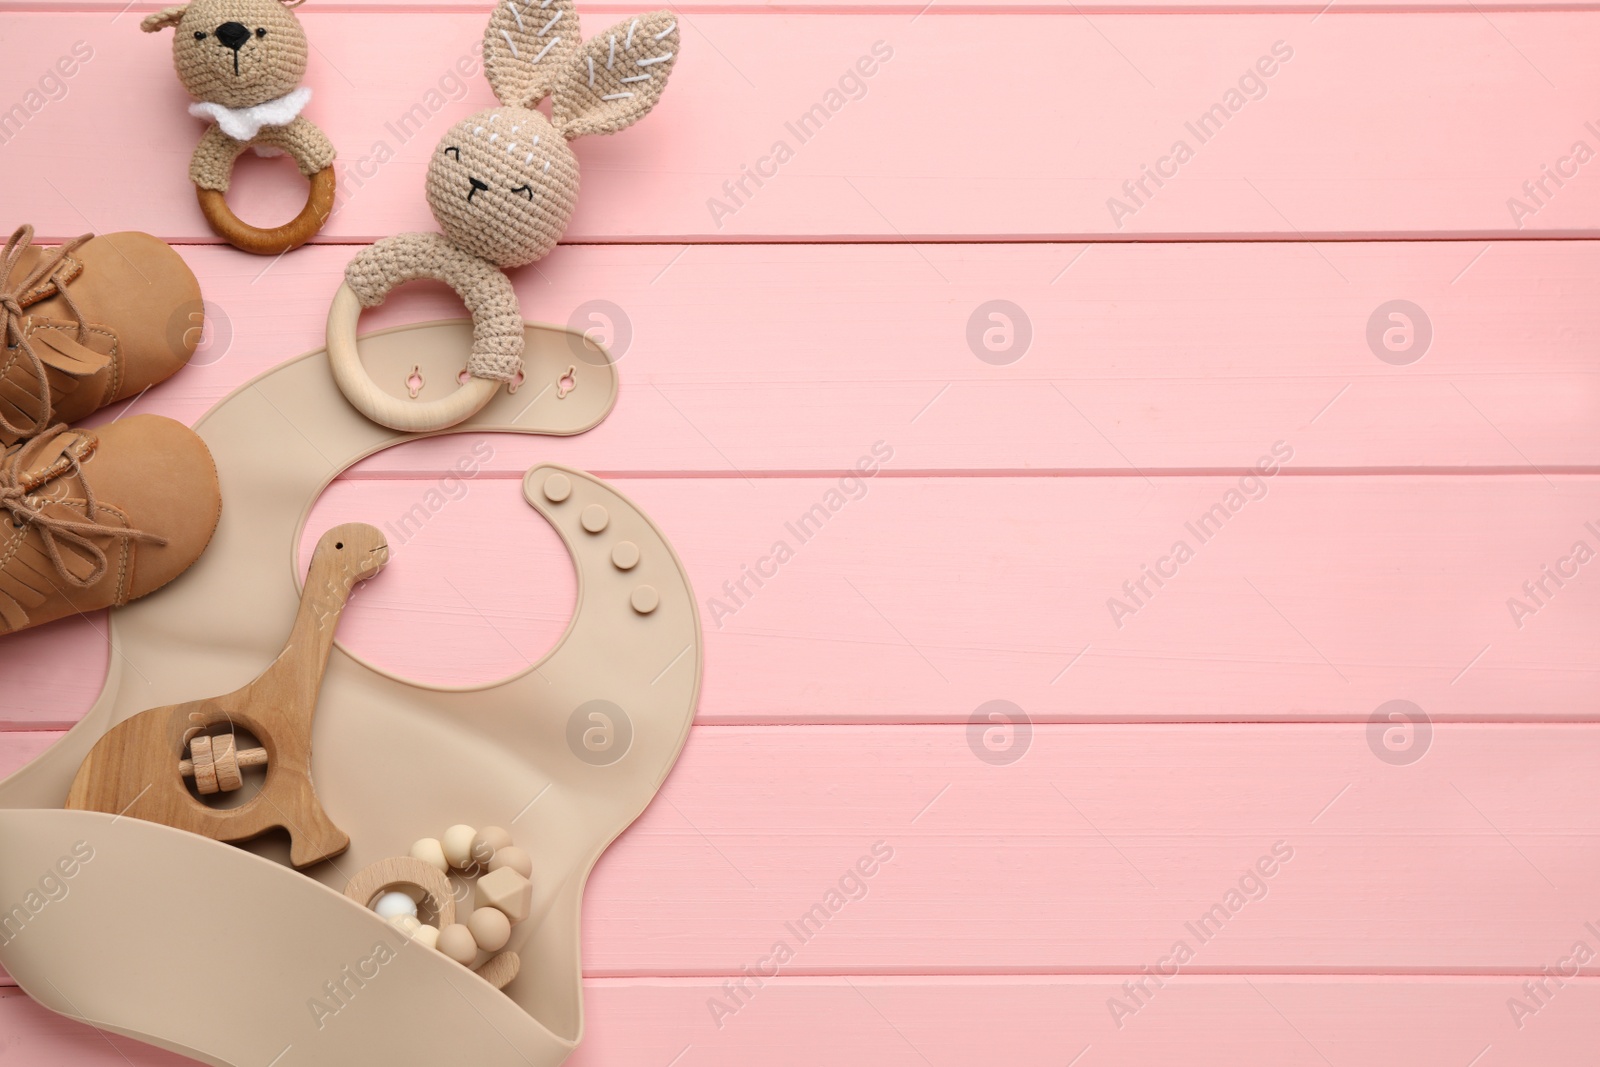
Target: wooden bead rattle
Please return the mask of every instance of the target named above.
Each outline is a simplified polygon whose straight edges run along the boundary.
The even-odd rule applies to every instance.
[[[513,844],[509,832],[493,826],[478,830],[463,823],[450,827],[441,838],[424,838],[414,843],[409,856],[383,860],[361,871],[346,887],[345,896],[373,910],[412,939],[438,951],[461,964],[471,968],[480,951],[493,954],[476,972],[498,988],[504,988],[520,971],[520,958],[514,951],[501,951],[509,943],[513,925],[527,918],[531,908],[531,857]],[[447,876],[450,871],[481,874],[474,888],[474,908],[465,923],[458,923]],[[390,889],[399,885],[413,885],[437,915],[438,926],[422,923],[414,895]]]
[[[207,795],[238,790],[243,784],[242,769],[257,766],[265,767],[268,763],[268,752],[260,747],[238,750],[233,734],[210,735],[200,734],[190,740],[190,758],[179,762],[179,772],[183,777],[194,779],[198,793]]]
[[[282,653],[255,681],[227,695],[147,710],[114,725],[90,750],[71,785],[65,807],[127,816],[165,824],[225,842],[244,841],[280,827],[290,835],[292,865],[302,868],[343,853],[350,840],[326,815],[315,793],[311,775],[311,726],[337,623],[355,584],[376,574],[389,559],[385,536],[372,526],[356,523],[330,529],[317,544],[290,637]],[[200,793],[232,791],[242,784],[241,768],[254,765],[268,768],[258,793],[236,808],[211,808],[190,793],[183,764],[187,763]],[[207,735],[207,730],[225,724],[247,730],[263,742],[261,748],[238,752],[232,734]],[[188,748],[188,761],[172,757]]]

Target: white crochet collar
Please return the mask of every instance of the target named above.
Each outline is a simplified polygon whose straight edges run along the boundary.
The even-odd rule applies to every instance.
[[[286,126],[297,118],[311,98],[312,92],[309,87],[302,86],[283,96],[253,106],[242,108],[230,108],[211,102],[198,102],[190,104],[189,113],[194,116],[208,119],[216,123],[224,133],[235,140],[248,141],[254,138],[264,126]]]

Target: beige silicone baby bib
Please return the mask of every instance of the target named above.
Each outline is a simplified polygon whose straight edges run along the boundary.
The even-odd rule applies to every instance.
[[[313,729],[315,787],[331,819],[353,839],[348,852],[303,874],[281,865],[285,843],[268,837],[244,849],[130,817],[60,809],[82,757],[107,728],[146,708],[227,692],[255,678],[283,647],[301,593],[294,551],[308,510],[328,481],[361,457],[408,438],[363,419],[337,392],[323,351],[282,365],[226,397],[197,427],[216,457],[225,501],[221,526],[201,562],[165,590],[111,615],[112,661],[104,693],[83,721],[38,760],[0,784],[0,961],[25,990],[52,1010],[220,1066],[389,1064],[558,1065],[581,1038],[579,914],[584,883],[599,854],[649,803],[678,756],[694,714],[702,663],[700,624],[685,571],[663,536],[637,508],[601,482],[576,470],[541,465],[526,474],[522,493],[565,539],[578,574],[577,610],[563,638],[541,663],[502,683],[462,691],[430,688],[381,673],[336,647],[329,663]],[[532,914],[512,932],[523,968],[504,992],[340,895],[358,871],[459,823],[506,826],[534,859]],[[455,429],[576,434],[603,420],[616,398],[616,372],[604,353],[564,330],[528,327],[525,383]],[[436,396],[452,390],[470,341],[469,324],[449,322],[387,331],[362,340],[372,377],[403,396],[413,366]]]

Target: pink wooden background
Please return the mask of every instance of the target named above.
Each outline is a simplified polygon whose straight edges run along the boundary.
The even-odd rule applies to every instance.
[[[492,438],[484,470],[424,524],[391,539],[396,559],[346,617],[347,646],[423,681],[468,683],[509,675],[552,645],[571,611],[575,583],[555,535],[519,501],[520,472],[546,458],[598,471],[638,501],[672,537],[702,598],[708,654],[698,727],[659,800],[601,861],[585,901],[586,1067],[841,1063],[885,1065],[1535,1065],[1592,1063],[1600,972],[1545,978],[1600,947],[1599,562],[1526,595],[1581,542],[1600,550],[1600,122],[1600,5],[1580,0],[694,1],[680,9],[685,52],[657,114],[620,137],[579,142],[586,188],[565,247],[516,278],[528,317],[598,330],[620,358],[622,397],[608,423],[576,440]],[[217,245],[183,177],[196,135],[166,55],[120,0],[0,0],[0,110],[24,105],[0,131],[0,199],[45,238],[139,228],[173,241],[201,278],[214,327],[196,364],[134,405],[190,421],[251,375],[320,344],[326,306],[354,245],[427,223],[421,173],[439,132],[490,97],[482,79],[453,80],[487,17],[485,0],[311,0],[312,111],[341,149],[341,209],[316,244],[274,262]],[[55,625],[0,642],[0,773],[38,754],[92,703],[106,664],[102,617]],[[457,437],[405,446],[363,462],[328,490],[310,532],[350,517],[398,525],[475,440]],[[0,1061],[13,1065],[177,1063],[176,1058],[67,1022],[0,986]],[[737,1001],[726,988],[879,841],[894,858],[764,987]],[[245,218],[288,217],[304,190],[284,162],[247,160],[231,200]],[[832,488],[846,502],[753,596],[724,592]],[[788,128],[873,48],[890,54],[803,144]],[[365,327],[460,314],[445,290],[420,286],[364,320]],[[734,201],[724,189],[783,139],[794,157]],[[1400,353],[1370,343],[1396,300],[1421,328]],[[1174,176],[1125,192],[1181,138],[1195,151]],[[1182,539],[1196,550],[1162,585],[1126,593]],[[1238,109],[1203,144],[1185,127],[1237,88]],[[989,701],[1009,701],[1026,720],[1010,729],[968,722]],[[1408,701],[1422,719],[1407,729],[1368,721],[1388,701]],[[78,41],[93,53],[69,80],[41,80]],[[1233,893],[1237,908],[1203,941],[1189,926]],[[607,0],[581,7],[591,32],[634,8]],[[1182,940],[1194,951],[1176,978],[1145,979]],[[1203,545],[1187,527],[1219,503],[1230,517]],[[448,102],[403,131],[394,124],[434,89]],[[868,482],[846,477],[875,448],[888,459]]]

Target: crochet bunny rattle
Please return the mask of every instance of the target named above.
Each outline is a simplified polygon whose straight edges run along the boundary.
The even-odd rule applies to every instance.
[[[380,240],[353,258],[331,306],[327,327],[327,348],[334,377],[349,401],[368,418],[393,429],[420,433],[448,428],[482,410],[503,383],[514,381],[520,369],[525,335],[517,295],[503,270],[532,263],[552,251],[574,211],[579,178],[577,161],[567,142],[582,135],[617,132],[646,115],[660,98],[678,49],[677,24],[671,12],[657,11],[624,21],[584,43],[572,0],[500,0],[484,34],[486,75],[501,106],[474,114],[451,127],[434,151],[426,177],[426,200],[443,233],[407,233]],[[354,331],[362,308],[378,306],[396,285],[425,277],[446,283],[459,294],[471,314],[474,330],[465,386],[440,399],[417,403],[380,389],[361,366]],[[553,98],[552,118],[547,120],[535,106],[547,95]]]
[[[174,27],[173,61],[183,86],[200,101],[190,106],[190,114],[212,120],[191,158],[190,172],[205,219],[219,236],[243,251],[273,256],[301,246],[322,227],[332,210],[335,194],[334,149],[322,130],[299,114],[311,97],[311,89],[298,85],[306,70],[308,47],[304,31],[291,9],[304,0],[195,0],[187,5],[167,8],[145,18],[140,25],[146,33]],[[252,146],[260,155],[289,153],[312,184],[306,205],[292,222],[268,231],[245,224],[234,215],[224,199],[236,157]]]

